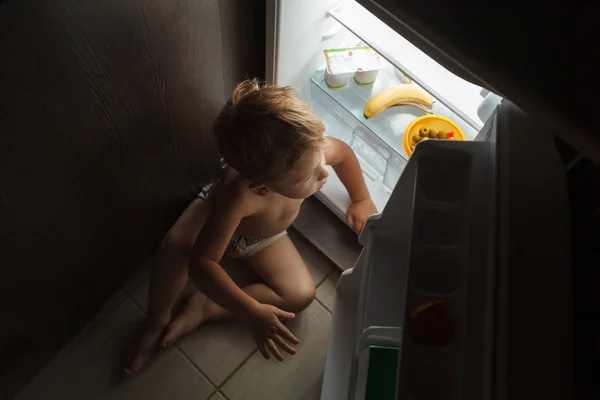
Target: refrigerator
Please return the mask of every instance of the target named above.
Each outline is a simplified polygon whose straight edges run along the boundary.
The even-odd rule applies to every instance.
[[[432,14],[433,27],[423,24],[423,9],[447,2],[418,3],[384,0],[268,0],[267,5],[266,75],[269,82],[297,87],[299,96],[310,104],[326,125],[326,134],[348,143],[357,155],[370,193],[380,213],[371,217],[358,239],[364,248],[354,267],[344,272],[337,285],[321,398],[325,400],[368,399],[494,399],[534,397],[569,398],[573,389],[573,339],[569,249],[569,220],[564,166],[556,150],[554,138],[546,128],[549,117],[557,129],[571,127],[568,113],[556,112],[543,121],[539,116],[549,108],[534,89],[528,91],[509,79],[503,86],[499,69],[486,70],[483,52],[480,61],[465,59],[466,47],[454,51],[461,35],[451,32],[444,39],[439,19]],[[454,121],[464,133],[466,141],[431,140],[417,145],[410,157],[401,145],[406,127],[423,112],[412,107],[392,107],[373,118],[364,118],[364,107],[371,97],[389,87],[408,82],[418,85],[435,99],[430,111]],[[373,85],[360,85],[352,81],[341,89],[327,86],[324,50],[370,46],[385,61]],[[343,221],[350,199],[334,173],[316,197]],[[574,142],[587,140],[584,133],[573,134]]]

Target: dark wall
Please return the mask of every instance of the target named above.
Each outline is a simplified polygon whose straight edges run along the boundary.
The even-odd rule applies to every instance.
[[[245,76],[264,76],[264,25],[254,17],[265,14],[263,3],[240,0],[9,0],[0,3],[0,299],[0,324],[34,339],[62,345],[121,283],[149,257],[163,235],[193,196],[198,185],[216,173],[218,155],[211,136],[212,121],[234,84]]]

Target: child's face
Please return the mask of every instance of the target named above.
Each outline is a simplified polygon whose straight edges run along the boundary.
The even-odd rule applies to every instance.
[[[312,195],[322,188],[326,181],[329,173],[325,163],[325,157],[322,150],[308,150],[298,161],[295,167],[282,178],[278,181],[268,185],[270,189],[286,197],[297,199],[304,199]]]

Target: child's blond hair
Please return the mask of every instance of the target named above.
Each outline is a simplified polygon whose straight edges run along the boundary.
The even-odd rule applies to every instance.
[[[262,84],[256,79],[242,81],[235,89],[230,100],[225,105],[214,123],[214,129],[219,149],[226,162],[247,178],[264,183],[277,179],[292,169],[297,162],[307,150],[319,150],[325,142],[324,132],[325,128],[321,120],[317,118],[308,104],[298,98],[293,88]]]

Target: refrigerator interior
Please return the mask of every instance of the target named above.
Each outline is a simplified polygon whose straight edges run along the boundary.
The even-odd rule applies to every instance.
[[[290,85],[298,88],[300,97],[311,104],[316,113],[325,123],[327,135],[340,139],[349,144],[357,155],[373,200],[380,211],[384,208],[409,158],[402,147],[403,133],[408,124],[425,113],[413,107],[392,107],[368,120],[362,114],[368,100],[383,89],[406,82],[407,77],[435,98],[431,110],[433,114],[445,116],[460,126],[468,140],[473,140],[484,125],[486,116],[492,114],[490,109],[477,113],[486,96],[492,108],[501,101],[500,97],[451,73],[393,30],[354,0],[328,0],[278,1],[272,0],[267,2],[267,80],[279,85]],[[369,45],[385,59],[385,67],[372,85],[358,85],[351,79],[348,85],[339,89],[329,88],[324,79],[326,65],[323,50],[358,46]],[[333,173],[327,184],[316,196],[344,221],[349,199],[340,181]]]

